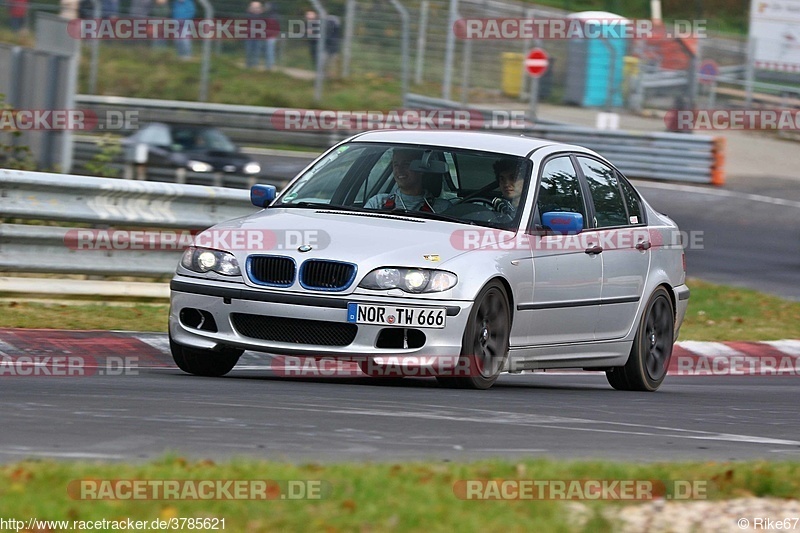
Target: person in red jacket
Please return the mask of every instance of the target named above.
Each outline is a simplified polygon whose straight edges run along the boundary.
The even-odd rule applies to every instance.
[[[9,0],[8,6],[10,25],[13,30],[17,32],[25,28],[25,20],[27,15],[28,5],[28,0]]]

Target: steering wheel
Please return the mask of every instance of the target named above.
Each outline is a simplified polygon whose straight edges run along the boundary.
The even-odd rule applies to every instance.
[[[468,198],[462,201],[461,204],[473,203],[484,206],[490,209],[494,209],[492,201],[484,198],[478,197],[474,197],[472,198]]]

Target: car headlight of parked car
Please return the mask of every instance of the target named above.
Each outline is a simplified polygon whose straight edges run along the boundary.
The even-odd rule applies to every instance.
[[[210,164],[205,162],[193,160],[187,161],[187,166],[191,171],[196,172],[210,172],[214,169]]]
[[[430,269],[387,267],[373,270],[365,276],[359,286],[368,289],[390,289],[397,288],[410,293],[422,293],[441,292],[449,289],[456,285],[458,279],[456,275],[446,271]]]
[[[255,162],[248,162],[244,167],[244,173],[249,174],[257,174],[260,172],[261,168],[259,163]]]
[[[189,247],[185,251],[181,260],[181,264],[184,268],[201,273],[212,271],[225,276],[237,276],[242,274],[237,260],[231,253],[217,250],[195,247]]]

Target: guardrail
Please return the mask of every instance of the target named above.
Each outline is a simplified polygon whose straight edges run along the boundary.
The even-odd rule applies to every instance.
[[[720,184],[724,181],[722,143],[710,136],[679,133],[614,131],[572,126],[559,123],[539,123],[522,129],[506,130],[512,134],[526,134],[594,149],[606,157],[629,177],[638,178]],[[212,124],[226,131],[235,142],[260,144],[266,142],[297,144],[320,148],[327,147],[357,132],[356,130],[343,130],[296,132],[275,129],[272,119],[278,109],[261,107],[97,96],[79,96],[77,105],[102,110],[128,111],[136,109],[139,113],[139,122],[143,124],[152,120],[198,124]],[[408,94],[405,102],[407,106],[424,109],[463,109],[458,103],[420,95]],[[208,175],[191,178],[208,180]],[[470,108],[472,111],[491,112]],[[97,113],[101,118],[106,113]]]
[[[182,230],[171,235],[203,229],[222,221],[252,213],[258,209],[250,204],[248,191],[184,184],[174,184],[7,170],[0,170],[0,257],[0,272],[54,273],[122,276],[167,276],[174,272],[182,250],[177,241],[173,250],[167,245],[145,250],[149,230]],[[102,240],[95,240],[91,247],[83,247],[77,231],[88,229],[106,230],[117,228],[143,230],[118,236],[110,231],[102,233],[109,238],[108,246],[98,245]]]
[[[271,120],[279,108],[267,107],[164,100],[108,96],[76,95],[75,104],[79,108],[96,111],[99,119],[98,130],[105,131],[109,129],[103,120],[109,111],[122,112],[137,111],[139,125],[151,122],[166,122],[216,126],[224,132],[237,144],[258,145],[276,144],[302,146],[312,148],[326,148],[345,138],[348,133],[339,131],[288,131],[276,128]]]
[[[525,133],[550,140],[583,146],[596,151],[608,159],[624,174],[628,177],[715,184],[721,186],[724,182],[724,139],[707,136],[657,132],[639,133],[599,130],[588,128],[553,126],[536,126],[525,130]]]

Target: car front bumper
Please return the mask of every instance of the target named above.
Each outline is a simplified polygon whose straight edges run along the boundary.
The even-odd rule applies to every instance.
[[[254,289],[243,284],[225,283],[209,283],[201,280],[178,277],[171,282],[171,304],[169,320],[169,330],[172,340],[181,345],[202,350],[219,350],[230,347],[282,355],[367,358],[385,355],[417,355],[429,357],[456,356],[460,353],[463,335],[473,302],[467,301],[437,300],[403,297],[369,296],[358,294],[344,295],[292,294],[276,291]],[[425,336],[424,344],[416,348],[377,348],[376,344],[381,330],[393,326],[364,324],[358,324],[354,340],[345,346],[315,345],[312,339],[295,342],[281,342],[245,336],[235,328],[231,315],[235,313],[342,324],[347,324],[347,303],[435,308],[445,307],[447,311],[445,327],[440,329],[419,327],[413,328],[423,332]],[[191,327],[181,321],[180,314],[184,308],[203,310],[213,316],[217,331],[213,332]]]

